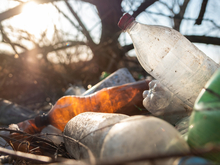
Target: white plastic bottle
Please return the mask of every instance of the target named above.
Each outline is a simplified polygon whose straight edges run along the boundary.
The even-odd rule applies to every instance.
[[[117,123],[121,120],[130,117],[124,114],[108,113],[88,112],[84,112],[72,118],[66,125],[64,131],[64,135],[70,137],[70,138],[64,138],[64,140],[66,148],[70,155],[76,159],[84,160],[90,162],[91,164],[91,157],[95,159],[99,158],[102,144],[105,137],[112,126]],[[83,146],[70,139],[71,138],[72,138],[76,140],[84,145],[88,147],[87,149]],[[91,150],[91,154],[89,154],[88,149]]]
[[[156,79],[160,81],[162,85],[166,86],[171,92],[179,98],[186,104],[192,107],[200,91],[211,76],[218,67],[220,66],[196,47],[187,39],[183,35],[177,31],[173,29],[166,27],[162,26],[146,25],[136,22],[134,18],[127,13],[123,15],[118,24],[119,27],[127,32],[130,36],[133,42],[137,57],[140,63],[144,69]]]
[[[155,117],[150,116],[146,116],[136,115],[122,120],[111,128],[104,140],[101,151],[100,156],[101,160],[134,160],[141,157],[147,156],[151,157],[155,156],[178,153],[184,153],[189,152],[190,148],[186,142],[181,136],[180,134],[172,125],[165,121]],[[165,160],[163,159],[158,159],[151,162],[147,161],[137,162],[133,164],[147,165],[151,165],[151,163],[156,165],[165,164],[173,164],[169,163],[170,159]]]

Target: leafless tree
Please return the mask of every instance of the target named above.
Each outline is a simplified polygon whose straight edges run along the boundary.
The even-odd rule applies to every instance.
[[[22,1],[18,1],[20,4],[1,13],[0,14],[0,27],[2,43],[9,45],[13,51],[13,53],[4,52],[0,50],[0,67],[1,71],[0,76],[1,80],[0,85],[0,97],[25,105],[34,103],[35,108],[37,103],[50,102],[54,103],[58,98],[62,96],[69,83],[74,84],[81,84],[85,87],[89,84],[93,85],[99,81],[99,77],[104,70],[111,73],[122,67],[127,67],[137,80],[138,78],[137,74],[148,75],[139,64],[136,57],[129,57],[128,52],[133,49],[132,43],[123,44],[119,41],[122,31],[118,28],[117,23],[124,12],[130,12],[135,18],[141,14],[146,13],[152,18],[159,15],[169,19],[173,28],[179,31],[184,20],[194,21],[197,27],[204,21],[209,22],[215,28],[219,30],[219,26],[217,22],[213,20],[204,18],[206,11],[208,0],[203,0],[203,3],[197,8],[200,12],[196,19],[185,16],[188,11],[187,10],[191,4],[191,0],[173,0],[168,2],[163,0],[68,0],[34,0],[39,3],[51,3],[63,19],[69,22],[73,29],[77,31],[74,35],[61,30],[54,25],[54,32],[52,41],[47,38],[47,31],[42,32],[41,37],[37,38],[28,32],[21,29],[17,29],[8,25],[3,25],[2,22],[20,13],[22,8],[27,3]],[[77,3],[83,5],[88,4],[95,10],[99,21],[95,26],[99,27],[100,35],[93,36],[90,30],[82,19],[86,13],[81,13],[73,7]],[[220,36],[196,35],[185,35],[189,40],[193,42],[217,45],[220,45]],[[56,55],[59,63],[54,63],[48,58],[50,54]],[[30,49],[24,44],[28,42],[35,46]],[[62,4],[67,8],[68,12],[64,11],[60,6]],[[84,60],[80,59],[82,53],[87,55]],[[170,13],[161,11],[161,6]],[[28,62],[31,56],[35,63]],[[158,12],[152,11],[149,8],[156,8]],[[98,37],[98,43],[96,40]],[[76,61],[73,59],[79,59]]]

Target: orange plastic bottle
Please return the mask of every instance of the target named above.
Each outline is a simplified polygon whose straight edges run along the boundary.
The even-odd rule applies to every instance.
[[[111,87],[109,88],[105,88],[97,92],[87,96],[65,96],[59,99],[56,103],[48,113],[37,117],[34,119],[25,121],[17,124],[20,129],[25,132],[31,134],[39,133],[45,127],[50,124],[59,129],[63,131],[65,126],[70,119],[79,114],[85,112],[96,112],[115,113],[119,113],[129,115],[136,115],[146,113],[146,111],[142,111],[142,109],[145,109],[142,104],[143,98],[142,94],[144,90],[149,89],[148,85],[151,80],[143,80],[132,83],[128,83],[123,85]]]

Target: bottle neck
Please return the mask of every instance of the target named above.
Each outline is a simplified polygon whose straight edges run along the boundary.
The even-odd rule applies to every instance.
[[[43,114],[36,117],[35,119],[35,123],[37,127],[41,127],[46,126],[50,124],[49,121],[48,115],[44,113]]]
[[[137,24],[137,23],[134,19],[132,22],[128,24],[125,30],[125,31],[129,33]]]

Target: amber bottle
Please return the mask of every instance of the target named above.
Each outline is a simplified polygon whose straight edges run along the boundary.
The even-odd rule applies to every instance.
[[[145,109],[142,104],[143,97],[142,95],[143,91],[149,89],[148,85],[151,80],[144,80],[135,82],[103,89],[97,92],[87,96],[67,96],[60,98],[48,113],[37,117],[34,119],[27,120],[23,122],[18,123],[17,125],[20,130],[28,134],[35,134],[40,133],[43,128],[50,124],[59,129],[63,131],[65,126],[70,119],[79,114],[85,112],[94,112],[115,113],[119,113],[129,115],[136,115],[141,114],[149,112],[142,109]],[[27,141],[31,142],[29,148],[29,149],[37,147],[32,145],[35,140],[30,137],[26,135],[22,135],[18,133],[13,133],[7,138],[4,139],[10,144],[11,143],[10,139],[18,140],[13,142],[13,148],[16,150],[25,151],[27,147],[21,142],[24,138]]]
[[[59,129],[63,131],[65,126],[70,119],[79,114],[85,112],[95,112],[116,113],[120,113],[128,115],[135,115],[143,113],[147,111],[142,111],[144,108],[142,104],[143,97],[142,95],[143,91],[148,89],[149,80],[143,80],[132,83],[125,84],[120,86],[116,86],[108,88],[105,88],[97,92],[87,96],[66,96],[59,99],[50,111],[46,114],[35,118],[35,122],[36,126],[41,127],[45,126],[50,124]]]
[[[129,115],[136,115],[145,113],[148,111],[143,111],[144,108],[142,104],[143,97],[142,95],[143,91],[149,89],[148,85],[151,80],[143,80],[141,81],[137,81],[133,83],[128,83],[123,85],[111,87],[109,88],[105,88],[97,92],[87,96],[65,96],[59,99],[56,103],[48,113],[37,117],[34,119],[24,121],[17,124],[19,129],[27,133],[32,134],[39,133],[45,127],[50,124],[59,129],[63,131],[65,126],[70,119],[79,114],[85,112],[96,112],[115,113],[119,113]]]

